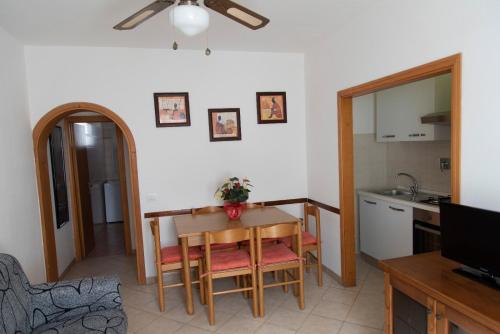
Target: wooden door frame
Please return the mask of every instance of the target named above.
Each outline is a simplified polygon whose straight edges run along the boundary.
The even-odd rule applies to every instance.
[[[70,116],[64,119],[65,134],[69,149],[69,169],[70,187],[72,195],[72,214],[74,225],[75,255],[76,261],[81,261],[85,243],[84,242],[83,223],[80,198],[81,193],[79,188],[78,175],[78,166],[76,158],[76,150],[74,132],[74,123],[112,123],[114,124],[112,120],[105,116],[95,115],[79,115],[77,116]],[[120,184],[120,198],[122,210],[124,229],[124,242],[125,252],[127,256],[132,256],[131,235],[129,213],[129,206],[127,192],[126,173],[125,168],[123,136],[120,129],[116,127],[117,158]]]
[[[354,209],[354,162],[352,101],[353,97],[361,96],[381,90],[401,85],[447,73],[451,73],[451,194],[453,203],[460,203],[460,156],[461,134],[461,54],[457,54],[441,59],[372,81],[337,92],[338,114],[339,175],[340,195],[340,229],[341,251],[341,273],[342,283],[347,286],[356,286],[355,230]]]
[[[72,114],[83,111],[88,111],[97,113],[112,121],[120,130],[127,143],[128,149],[128,161],[131,179],[132,208],[134,212],[135,226],[137,277],[139,284],[145,284],[146,282],[144,259],[144,252],[138,176],[137,163],[137,157],[135,141],[131,131],[125,122],[116,114],[110,110],[98,104],[83,102],[73,102],[58,106],[47,113],[39,120],[33,130],[33,136],[35,163],[41,219],[41,224],[46,275],[47,281],[54,281],[58,280],[57,257],[53,222],[52,203],[50,188],[50,178],[48,165],[47,144],[50,133],[54,127],[59,121]]]

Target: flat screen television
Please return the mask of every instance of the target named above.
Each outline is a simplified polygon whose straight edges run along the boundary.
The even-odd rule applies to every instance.
[[[466,267],[458,268],[455,271],[470,278],[479,280],[496,288],[500,287],[500,212],[496,212],[462,205],[442,202],[440,205],[440,219],[442,244],[441,249],[442,256],[463,264]]]

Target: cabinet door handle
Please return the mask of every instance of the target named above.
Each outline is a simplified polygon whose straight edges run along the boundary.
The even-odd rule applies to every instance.
[[[391,134],[392,135],[383,135],[382,138],[395,138],[395,135]]]
[[[437,315],[436,313],[436,318],[437,320],[441,320],[442,319],[442,315],[438,313]]]
[[[432,315],[432,310],[430,309],[426,309],[426,314],[429,315],[427,316]]]
[[[376,203],[377,202],[366,200],[363,201],[368,204],[374,205],[378,204]]]
[[[421,133],[421,134],[419,135],[423,137],[427,135],[425,133]]]
[[[407,136],[412,137],[418,137],[421,135],[418,133],[412,133],[414,134],[410,134]]]
[[[391,206],[389,206],[389,208],[395,211],[402,212],[406,211],[405,210],[400,208],[396,208]]]

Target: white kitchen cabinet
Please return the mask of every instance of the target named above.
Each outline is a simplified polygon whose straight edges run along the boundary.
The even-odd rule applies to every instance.
[[[378,142],[409,141],[422,141],[445,140],[450,138],[449,126],[436,125],[432,124],[422,124],[421,117],[425,115],[446,109],[446,92],[443,86],[447,83],[442,79],[431,78],[412,83],[395,87],[377,92],[375,97],[376,101],[376,136]]]
[[[398,204],[365,195],[359,195],[359,202],[360,242],[360,251],[376,259],[380,260],[405,256],[412,255],[413,251],[413,235],[412,208],[409,206]]]

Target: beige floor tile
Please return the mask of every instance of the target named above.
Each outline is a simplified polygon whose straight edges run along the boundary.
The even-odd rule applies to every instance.
[[[350,311],[346,319],[346,321],[353,323],[370,327],[375,328],[383,329],[384,323],[384,294],[364,294],[360,293]]]
[[[296,333],[296,331],[268,323],[265,323],[254,333],[259,334],[291,334]]]
[[[187,325],[182,326],[179,330],[174,333],[179,334],[206,334],[211,332],[204,330],[193,326]]]
[[[361,293],[376,293],[383,294],[384,292],[384,280],[383,273],[376,269],[375,269],[371,271],[370,272],[365,280],[361,289]]]
[[[236,315],[230,319],[222,326],[217,330],[217,333],[232,334],[239,334],[254,333],[263,323],[262,319],[256,318],[252,318],[244,316]]]
[[[191,325],[205,330],[214,332],[222,327],[233,315],[233,314],[220,311],[221,312],[215,312],[215,325],[210,327],[208,320],[208,309],[204,310],[200,310],[195,314],[193,318],[189,323]]]
[[[307,317],[307,313],[299,311],[293,311],[288,309],[282,308],[277,308],[273,313],[267,321],[267,323],[273,324],[282,327],[294,330],[298,330]]]
[[[349,312],[350,306],[345,304],[324,300],[319,303],[315,307],[312,312],[312,314],[334,319],[340,320],[344,320]]]
[[[339,332],[343,324],[343,322],[339,320],[331,319],[310,314],[307,318],[297,333],[304,334],[308,334],[312,333],[317,334],[335,334]]]
[[[185,307],[183,303],[179,305],[169,311],[167,310],[163,315],[163,317],[165,317],[175,321],[183,323],[187,323],[191,321],[194,317],[194,315],[187,315]],[[197,312],[201,312],[201,309],[200,311]]]
[[[362,326],[345,322],[340,331],[339,334],[381,334],[384,332],[383,331],[376,329]]]
[[[136,331],[136,333],[141,334],[169,334],[174,333],[183,326],[183,324],[166,318],[158,318],[150,324],[143,328]]]
[[[216,313],[220,312],[224,312],[229,313],[234,315],[234,314],[242,312],[247,312],[251,313],[251,299],[245,299],[241,293],[236,293],[234,294],[224,295],[220,296],[216,296],[214,299],[215,309]]]
[[[138,310],[130,307],[126,309],[128,320],[128,328],[129,332],[135,332],[145,327],[150,324],[155,320],[159,318],[158,316],[144,311]]]
[[[324,300],[336,302],[348,305],[352,305],[354,302],[359,292],[353,291],[331,287],[324,294],[322,299]]]
[[[305,296],[305,306],[304,310],[300,310],[299,307],[299,301],[297,297],[296,297],[291,293],[289,293],[285,300],[283,301],[284,302],[277,307],[281,308],[285,308],[294,311],[298,311],[303,312],[309,314],[314,308],[321,300],[321,295],[309,295],[306,291]]]

